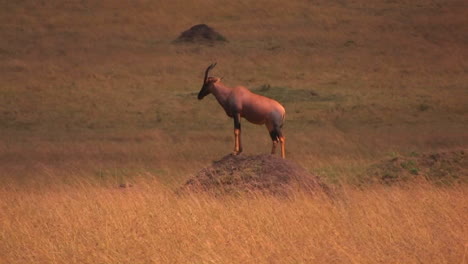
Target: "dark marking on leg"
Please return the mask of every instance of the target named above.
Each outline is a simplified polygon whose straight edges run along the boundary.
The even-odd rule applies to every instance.
[[[240,116],[239,114],[235,114],[233,118],[234,120],[234,129],[239,129],[239,130],[241,129]]]
[[[279,136],[277,131],[275,130],[271,131],[270,132],[270,136],[273,142],[274,141],[279,141]]]
[[[271,131],[270,132],[270,136],[273,142],[272,149],[272,154],[274,154],[276,149],[276,146],[279,142],[281,145],[281,157],[284,158],[285,158],[285,139],[283,135],[281,130],[281,126],[277,126]]]
[[[242,152],[241,133],[240,114],[236,114],[233,116],[234,122],[234,127],[235,141],[234,154],[237,155],[241,153]]]

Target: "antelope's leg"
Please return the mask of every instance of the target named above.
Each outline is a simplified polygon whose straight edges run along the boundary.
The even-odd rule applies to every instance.
[[[235,140],[234,153],[235,155],[240,154],[241,150],[240,145],[240,129],[234,129]]]
[[[284,136],[280,136],[279,139],[279,140],[281,144],[281,157],[284,158],[285,158],[285,138]]]
[[[272,141],[272,149],[271,153],[272,155],[275,154],[276,150],[276,148],[278,141],[274,140],[276,141]]]
[[[272,151],[272,153],[275,148],[275,147],[278,142],[280,143],[281,151],[281,157],[284,158],[285,158],[285,138],[283,135],[281,128],[281,126],[278,126],[274,128],[274,129],[270,134],[273,141],[274,146]]]
[[[275,154],[276,150],[276,147],[279,141],[278,136],[278,134],[276,130],[272,130],[271,132],[270,130],[270,136],[272,140],[272,149],[271,154]]]
[[[239,154],[242,152],[241,135],[241,129],[240,118],[240,114],[235,114],[234,117],[234,130],[235,140],[234,155],[238,155]]]

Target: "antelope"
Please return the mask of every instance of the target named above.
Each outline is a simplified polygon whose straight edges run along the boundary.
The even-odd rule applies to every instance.
[[[198,95],[198,100],[202,99],[206,96],[212,93],[223,108],[226,114],[234,120],[234,149],[233,154],[237,155],[242,152],[241,133],[241,117],[252,123],[260,125],[265,124],[272,140],[272,147],[271,154],[275,154],[277,144],[280,143],[281,149],[281,157],[285,159],[285,138],[281,130],[285,117],[285,110],[283,106],[275,100],[253,93],[243,86],[237,86],[233,88],[227,87],[221,82],[221,78],[213,77],[208,77],[209,71],[216,67],[216,62],[207,67],[203,81],[203,85]]]

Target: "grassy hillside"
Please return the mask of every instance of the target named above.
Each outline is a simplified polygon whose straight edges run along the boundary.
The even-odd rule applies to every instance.
[[[466,256],[466,186],[442,187],[427,186],[428,191],[370,186],[366,191],[358,191],[349,186],[369,182],[369,169],[386,160],[399,158],[405,162],[409,174],[425,171],[408,165],[410,161],[419,166],[417,158],[444,152],[467,150],[468,137],[468,7],[462,0],[326,1],[195,1],[31,1],[0,1],[0,175],[2,182],[0,225],[7,227],[0,230],[0,263],[43,262],[110,263],[134,261],[130,245],[140,245],[143,262],[178,262],[223,263],[238,255],[241,263],[258,261],[364,263],[415,262],[464,263]],[[211,95],[200,102],[196,99],[206,67],[214,61],[219,62],[212,74],[223,78],[226,85],[242,85],[279,101],[286,107],[287,115],[284,130],[287,140],[287,157],[330,183],[341,183],[351,189],[343,205],[308,197],[288,202],[266,197],[223,201],[206,197],[178,198],[170,192],[203,167],[233,150],[233,124]],[[216,45],[171,43],[181,32],[198,23],[206,23],[228,38],[228,43]],[[243,141],[245,154],[269,153],[271,143],[266,129],[243,121]],[[452,174],[466,182],[466,162],[448,160],[436,169],[440,175]],[[152,233],[137,240],[130,238],[112,246],[117,234],[132,228],[135,218],[145,227],[129,234]],[[198,223],[214,222],[238,230],[216,229],[204,237]],[[194,241],[207,241],[183,253],[170,251]],[[135,185],[135,190],[121,193],[113,188],[128,181]],[[154,224],[149,212],[168,216],[160,227]],[[105,242],[99,255],[94,249],[94,241]],[[299,226],[289,215],[312,222]],[[270,219],[269,233],[259,227],[266,219]],[[382,244],[371,246],[368,240],[382,238]],[[80,230],[91,230],[89,236],[79,237]],[[155,247],[170,239],[165,249]],[[324,230],[312,224],[321,220]],[[69,223],[79,215],[84,217],[75,223]],[[312,252],[297,258],[297,252]],[[123,214],[120,205],[131,210]],[[51,212],[42,209],[59,206]],[[239,247],[229,248],[232,240]],[[87,199],[99,201],[96,206]],[[416,202],[411,197],[423,197]]]
[[[466,8],[462,1],[390,1],[378,3],[359,1],[352,3],[321,1],[311,3],[299,1],[287,4],[268,1],[225,3],[221,5],[214,1],[157,3],[148,1],[109,2],[50,1],[39,3],[32,1],[15,2],[5,1],[2,5],[0,31],[4,40],[0,45],[1,67],[0,127],[2,134],[2,157],[21,156],[24,162],[41,163],[87,162],[106,167],[114,167],[112,156],[118,156],[118,164],[126,167],[138,160],[145,169],[156,169],[184,175],[197,167],[232,150],[232,124],[212,97],[199,102],[194,97],[200,87],[204,69],[210,62],[217,61],[218,65],[213,74],[223,76],[227,85],[242,84],[254,90],[267,85],[274,87],[265,94],[282,101],[287,110],[286,134],[288,139],[288,156],[312,170],[327,167],[359,167],[368,161],[394,153],[466,147],[467,111],[467,27]],[[172,41],[183,31],[197,23],[207,23],[222,33],[230,42],[223,45],[173,45]],[[270,142],[264,128],[244,123],[245,152],[256,153],[268,151]],[[70,156],[58,161],[55,156]]]

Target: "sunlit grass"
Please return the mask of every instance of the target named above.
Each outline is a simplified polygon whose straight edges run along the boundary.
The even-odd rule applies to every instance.
[[[467,235],[466,188],[439,188],[429,185],[358,190],[351,188],[342,189],[333,199],[320,195],[312,197],[301,193],[288,199],[266,196],[232,197],[216,198],[205,195],[177,196],[156,181],[142,177],[132,188],[98,187],[82,182],[71,187],[54,185],[16,189],[9,185],[3,185],[0,190],[1,222],[0,258],[8,263],[94,263],[139,262],[162,263],[185,262],[210,263],[283,263],[299,262],[330,263],[462,263],[466,251]]]

